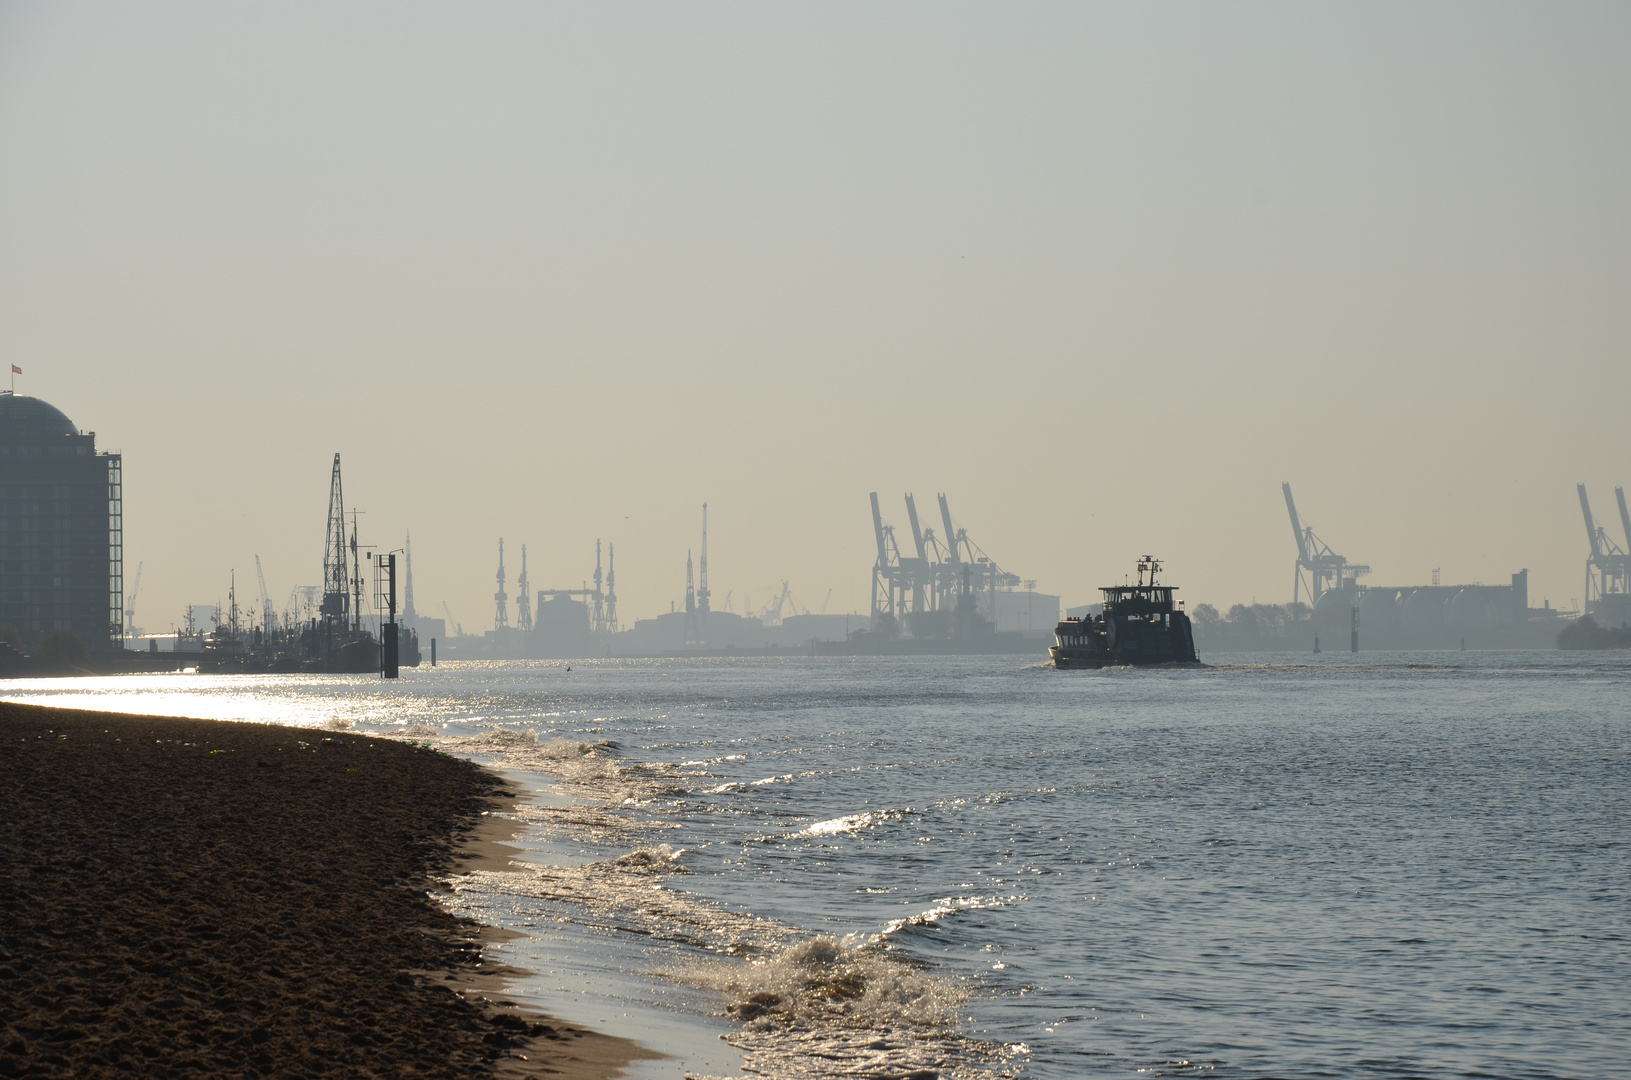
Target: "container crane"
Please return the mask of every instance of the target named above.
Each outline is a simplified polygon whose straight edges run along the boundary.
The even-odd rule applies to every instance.
[[[1631,511],[1628,507],[1624,487],[1616,487],[1615,492],[1622,524],[1622,529],[1627,541],[1627,550],[1631,552]],[[140,571],[139,565],[138,576]]]
[[[1298,550],[1294,574],[1294,604],[1300,601],[1301,592],[1307,591],[1310,605],[1317,604],[1321,595],[1327,592],[1357,589],[1357,579],[1370,573],[1370,566],[1349,563],[1346,557],[1337,554],[1308,527],[1302,526],[1289,483],[1283,481],[1282,489]]]
[[[873,568],[871,612],[875,628],[879,619],[893,620],[904,614],[905,600],[904,594],[905,576],[902,570],[898,546],[895,541],[892,527],[883,524],[877,492],[871,492],[870,498],[877,552],[877,559]]]
[[[139,594],[142,575],[143,563],[139,562],[133,589],[126,599],[124,614],[124,622],[127,633],[133,637],[137,631],[134,622],[135,603]],[[1624,504],[1622,497],[1622,509]]]
[[[944,533],[937,538],[932,530],[923,528],[911,493],[904,496],[916,555],[903,555],[892,528],[883,523],[876,492],[870,495],[877,552],[872,584],[872,613],[875,618],[900,616],[950,608],[968,579],[967,587],[977,591],[986,614],[995,622],[996,590],[1017,588],[1021,580],[1018,575],[1005,571],[969,538],[966,530],[955,529],[944,492],[937,496]]]
[[[1576,485],[1590,547],[1586,568],[1586,612],[1595,614],[1609,597],[1622,597],[1631,592],[1631,556],[1608,536],[1605,528],[1596,524],[1590,506],[1585,484]],[[1628,511],[1623,488],[1616,488],[1616,496],[1628,545],[1631,545],[1631,515]]]
[[[968,536],[967,529],[955,529],[945,493],[941,493],[938,498],[949,555],[936,584],[942,595],[942,603],[949,603],[966,579],[969,587],[986,596],[986,616],[996,622],[996,593],[998,589],[1014,589],[1022,583],[1019,575],[1004,570]]]
[[[913,594],[913,611],[923,611],[929,609],[935,576],[929,560],[924,531],[920,525],[913,495],[907,492],[904,497],[916,553],[913,559],[901,559],[902,569],[910,581]]]

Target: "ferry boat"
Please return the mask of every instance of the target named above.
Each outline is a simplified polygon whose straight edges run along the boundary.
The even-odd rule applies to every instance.
[[[1190,620],[1174,597],[1175,587],[1159,584],[1160,562],[1148,554],[1137,562],[1138,584],[1101,588],[1104,598],[1102,614],[1062,620],[1055,629],[1056,642],[1049,650],[1055,668],[1100,668],[1108,666],[1198,662]]]

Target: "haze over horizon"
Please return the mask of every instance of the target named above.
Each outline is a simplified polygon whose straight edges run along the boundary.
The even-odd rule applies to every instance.
[[[25,371],[16,384],[125,454],[126,583],[145,565],[137,622],[152,632],[178,624],[186,604],[222,599],[233,568],[247,597],[259,553],[274,601],[320,577],[330,460],[339,450],[365,542],[391,549],[412,531],[419,610],[490,628],[497,539],[506,539],[511,597],[525,542],[533,587],[573,587],[592,574],[595,538],[615,542],[622,621],[669,610],[709,502],[712,595],[762,605],[788,580],[800,607],[865,611],[873,549],[867,492],[905,529],[901,492],[947,493],[958,523],[1005,567],[1078,605],[1155,552],[1189,603],[1289,602],[1295,553],[1278,485],[1291,481],[1304,521],[1382,584],[1501,582],[1527,566],[1532,604],[1581,599],[1586,544],[1573,485],[1587,483],[1598,519],[1620,543],[1613,487],[1630,484],[1631,272],[1631,10],[1623,5],[946,5],[428,6],[1,3],[0,29],[0,353]]]

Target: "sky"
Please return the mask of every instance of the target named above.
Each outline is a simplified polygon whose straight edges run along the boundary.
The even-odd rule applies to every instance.
[[[394,549],[412,532],[417,607],[476,630],[492,626],[498,539],[506,541],[511,597],[524,542],[533,588],[574,587],[592,575],[596,537],[615,544],[622,621],[669,610],[709,503],[713,604],[760,608],[787,582],[799,609],[866,610],[874,548],[867,493],[905,534],[904,491],[928,508],[945,491],[958,524],[1005,568],[1078,605],[1155,553],[1190,603],[1288,602],[1296,553],[1279,486],[1291,482],[1305,523],[1383,584],[1499,582],[1528,567],[1533,603],[1579,600],[1587,551],[1575,483],[1619,542],[1613,487],[1631,484],[1626,418],[1631,402],[1631,6],[1612,3],[887,4],[159,3],[0,3],[0,353],[25,370],[16,390],[51,402],[125,458],[126,581],[144,567],[136,622],[159,632],[224,595],[233,570],[250,601],[257,554],[278,607],[293,586],[319,583],[332,456],[339,451],[364,543]]]

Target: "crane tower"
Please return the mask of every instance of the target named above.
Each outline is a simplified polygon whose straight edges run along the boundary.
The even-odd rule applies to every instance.
[[[608,542],[608,572],[606,580],[606,609],[605,633],[613,634],[618,632],[617,603],[615,589],[615,544]]]
[[[350,604],[349,571],[347,559],[341,468],[341,455],[337,452],[334,456],[331,475],[331,494],[325,538],[323,597],[320,612],[326,622],[343,626],[349,621]]]
[[[507,593],[505,588],[504,543],[502,538],[499,538],[499,561],[496,575],[497,589],[495,593],[495,630],[500,631],[507,630],[509,626],[507,610]]]
[[[696,598],[697,611],[704,625],[710,609],[710,593],[708,581],[707,518],[708,503],[702,503],[702,533],[699,565],[698,586]]]
[[[518,579],[518,594],[517,601],[518,611],[517,628],[523,632],[529,632],[534,628],[527,570],[527,546],[523,544],[521,550],[521,570]]]

